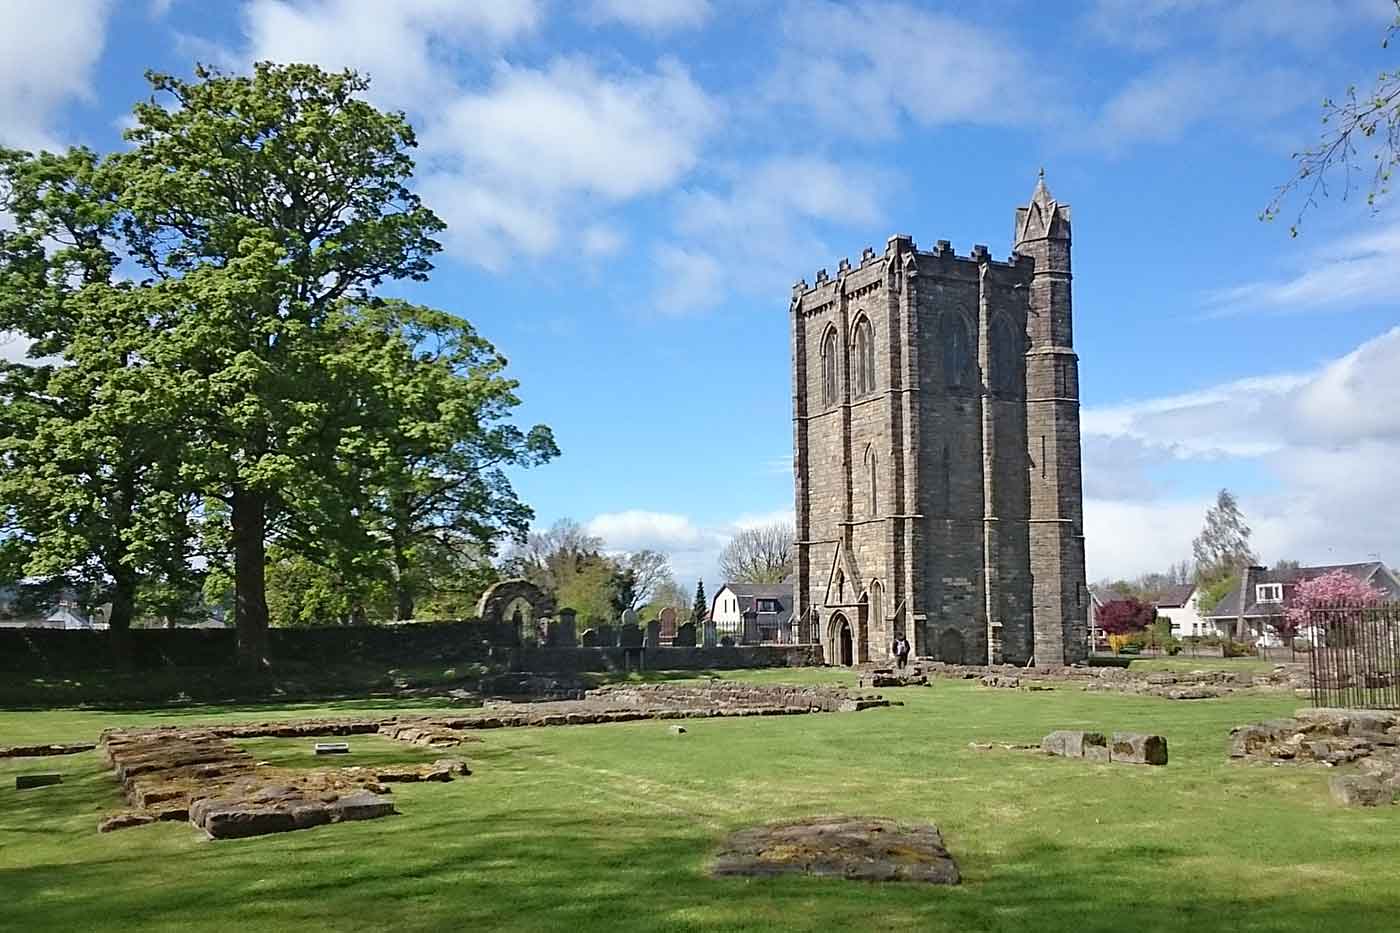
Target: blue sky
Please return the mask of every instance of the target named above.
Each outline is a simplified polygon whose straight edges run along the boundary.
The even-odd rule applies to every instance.
[[[1400,461],[1400,215],[1333,198],[1309,216],[1299,240],[1256,217],[1290,169],[1289,154],[1314,137],[1320,100],[1398,63],[1379,43],[1396,7],[1388,0],[1087,0],[1077,3],[840,3],[739,0],[252,0],[215,4],[185,0],[0,0],[0,144],[117,148],[124,116],[145,93],[144,68],[188,72],[196,59],[236,70],[259,58],[357,67],[371,75],[375,102],[406,111],[419,131],[419,190],[450,226],[434,280],[402,294],[464,315],[505,353],[522,385],[521,420],[552,425],[564,456],[516,481],[544,525],[566,515],[587,523],[613,547],[667,550],[683,582],[715,576],[714,555],[738,526],[790,513],[792,502],[787,300],[791,283],[899,232],[1007,255],[1015,206],[1028,198],[1041,165],[1055,196],[1074,205],[1076,343],[1081,358],[1089,577],[1150,571],[1187,555],[1205,508],[1220,485],[1239,492],[1263,559],[1400,561],[1393,466]],[[0,334],[0,354],[24,349]]]

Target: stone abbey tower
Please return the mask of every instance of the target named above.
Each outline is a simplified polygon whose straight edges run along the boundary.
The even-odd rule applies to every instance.
[[[834,278],[821,269],[814,285],[796,284],[790,307],[794,389],[794,461],[797,546],[794,617],[804,640],[820,641],[833,664],[887,659],[895,632],[905,632],[917,654],[951,662],[1069,664],[1087,656],[1087,589],[1085,579],[1077,359],[1072,340],[1070,207],[1052,198],[1042,176],[1028,205],[1016,209],[1014,250],[1006,262],[994,261],[984,245],[958,257],[945,240],[922,252],[908,235],[892,236],[882,255],[867,247],[857,265],[843,259]]]

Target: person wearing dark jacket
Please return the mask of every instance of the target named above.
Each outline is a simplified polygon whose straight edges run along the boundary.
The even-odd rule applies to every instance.
[[[898,633],[895,637],[892,647],[892,651],[899,669],[905,669],[910,651],[910,644],[902,633]]]

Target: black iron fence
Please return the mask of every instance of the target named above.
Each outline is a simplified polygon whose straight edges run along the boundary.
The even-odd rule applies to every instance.
[[[1333,606],[1309,610],[1307,624],[1298,634],[1312,643],[1310,655],[1313,704],[1320,707],[1379,709],[1400,709],[1400,602],[1365,607]]]

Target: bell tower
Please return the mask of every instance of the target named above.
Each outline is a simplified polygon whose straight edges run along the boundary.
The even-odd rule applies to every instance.
[[[1078,368],[1073,339],[1070,206],[1056,201],[1047,188],[1042,170],[1029,204],[1016,210],[1015,252],[1034,263],[1028,299],[1026,370],[1026,413],[1030,501],[1029,534],[1035,660],[1039,664],[1066,664],[1084,660],[1087,649],[1087,588],[1085,578]]]

